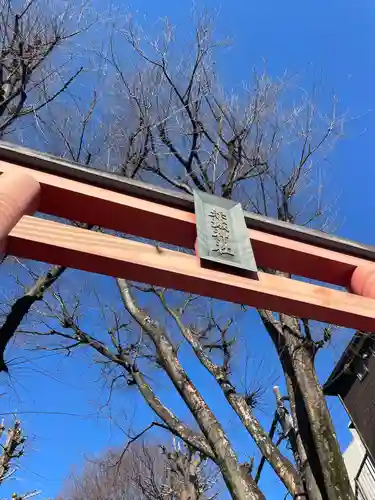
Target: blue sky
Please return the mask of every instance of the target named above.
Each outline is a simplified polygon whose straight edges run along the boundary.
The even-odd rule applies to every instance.
[[[265,60],[270,76],[281,76],[287,69],[289,74],[298,74],[301,87],[309,89],[314,81],[339,97],[341,111],[348,117],[345,136],[331,156],[327,170],[328,192],[332,194],[338,214],[336,234],[371,245],[375,240],[375,222],[371,215],[375,210],[373,151],[375,99],[374,95],[375,69],[373,58],[375,35],[375,5],[369,0],[358,2],[339,0],[309,2],[265,0],[234,0],[230,2],[207,0],[204,4],[218,11],[217,32],[219,37],[231,37],[233,44],[218,61],[221,79],[226,87],[235,89],[251,77],[252,67],[262,67]],[[43,497],[53,496],[60,491],[63,480],[73,465],[80,467],[83,457],[98,453],[112,444],[119,444],[125,440],[123,430],[128,428],[139,429],[153,417],[133,391],[117,391],[110,409],[105,407],[106,395],[97,363],[93,363],[91,354],[79,350],[73,359],[32,354],[32,361],[25,365],[15,362],[10,379],[1,373],[2,412],[18,412],[29,440],[17,479],[4,486],[1,497],[13,492],[39,488],[43,490]],[[264,333],[255,314],[249,314],[240,329],[249,349],[249,377],[264,378],[271,387],[278,374],[276,358],[269,340]],[[242,458],[246,458],[255,451],[231,414],[225,410],[220,395],[212,389],[206,376],[186,352],[182,352],[183,361],[213,408],[223,420]],[[133,0],[128,8],[147,24],[153,25],[160,17],[168,16],[184,31],[192,3],[184,0],[172,1]],[[348,332],[338,330],[335,335],[332,347],[318,358],[318,371],[322,381],[327,377],[348,338]],[[104,278],[89,277],[72,271],[69,276],[70,285],[75,288],[88,286],[94,282],[97,288],[104,289],[109,302],[118,300],[116,289]],[[348,444],[347,418],[337,401],[332,398],[329,402],[342,448]],[[158,379],[157,386],[172,408],[177,408],[180,415],[189,418],[186,411],[166,382]],[[270,500],[282,498],[282,491],[271,473],[266,472],[261,486]],[[267,395],[259,416],[268,423],[272,415],[272,395]],[[93,300],[84,322],[88,329],[101,328],[91,320],[98,312]],[[10,353],[18,359],[22,356],[31,359],[29,351],[14,348]],[[9,297],[10,282],[4,278],[0,291],[3,296]],[[104,408],[99,408],[98,397]]]

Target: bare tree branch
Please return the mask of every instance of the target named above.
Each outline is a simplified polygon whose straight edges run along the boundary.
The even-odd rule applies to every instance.
[[[250,434],[259,448],[264,458],[268,461],[293,496],[303,491],[303,487],[300,483],[299,476],[288,459],[282,455],[277,447],[272,442],[272,438],[266,434],[247,403],[246,398],[237,392],[228,377],[227,365],[221,367],[213,363],[206,354],[198,338],[189,327],[185,327],[179,315],[173,310],[168,305],[162,293],[158,295],[166,311],[175,321],[182,335],[187,341],[202,364],[214,377],[220,386],[227,400],[240,419],[246,429]]]

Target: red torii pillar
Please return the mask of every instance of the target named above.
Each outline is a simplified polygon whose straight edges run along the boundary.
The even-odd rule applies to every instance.
[[[15,171],[4,173],[0,176],[0,255],[4,252],[7,238],[10,232],[18,222],[24,215],[32,214],[37,210],[40,199],[41,187],[38,181],[31,175]]]
[[[350,286],[350,290],[354,293],[361,296],[370,298],[375,299],[375,265],[367,265],[357,267],[353,273],[351,280]]]

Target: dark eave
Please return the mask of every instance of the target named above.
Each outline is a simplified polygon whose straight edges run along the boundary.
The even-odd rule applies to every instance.
[[[344,385],[350,384],[353,380],[352,373],[350,369],[352,364],[357,357],[368,348],[368,346],[374,342],[373,338],[362,332],[356,332],[347,346],[324,385],[323,388],[325,395],[336,396],[340,394],[343,389]]]

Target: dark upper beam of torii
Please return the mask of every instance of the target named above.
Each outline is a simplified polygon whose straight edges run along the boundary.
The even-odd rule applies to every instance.
[[[245,220],[257,264],[261,268],[270,268],[346,287],[362,296],[260,272],[256,281],[220,270],[204,269],[196,256],[172,250],[156,251],[154,246],[25,215],[38,211],[64,218],[95,224],[124,233],[193,249],[196,237],[196,222],[192,197],[72,163],[27,149],[0,142],[0,239],[6,252],[19,256],[159,285],[222,299],[369,331],[375,331],[375,288],[373,284],[375,253],[374,247],[366,246],[319,232],[245,212]]]

